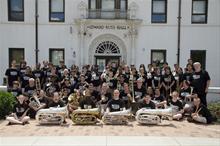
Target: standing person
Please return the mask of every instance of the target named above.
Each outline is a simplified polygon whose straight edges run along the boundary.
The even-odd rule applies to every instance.
[[[190,81],[191,83],[191,80],[190,80],[193,73],[193,65],[189,64],[187,64],[186,69],[186,70],[183,75],[183,80]]]
[[[30,78],[34,78],[34,76],[33,76],[31,68],[28,66],[27,66],[24,74],[20,77],[21,81],[21,87],[23,92],[24,90],[24,88],[28,85],[29,81]]]
[[[20,63],[20,69],[19,67],[20,72],[20,76],[23,76],[25,74],[26,70],[26,66],[27,64],[25,60],[22,60]]]
[[[16,66],[16,62],[14,59],[11,63],[11,67],[6,70],[5,75],[6,77],[7,75],[7,86],[8,88],[12,88],[13,84],[13,81],[19,81],[19,77],[20,73]]]
[[[153,89],[159,88],[160,90],[161,86],[161,79],[160,68],[158,67],[154,69],[153,77],[152,84]]]
[[[165,73],[162,77],[161,81],[163,89],[161,89],[163,92],[163,94],[166,98],[168,102],[168,98],[171,92],[175,90],[174,87],[175,82],[175,78],[173,76],[171,72],[170,67],[166,67],[168,68],[165,68]]]
[[[194,89],[197,93],[199,98],[200,98],[202,105],[203,103],[206,107],[207,106],[207,102],[206,97],[210,83],[211,80],[208,72],[204,70],[201,69],[201,64],[198,62],[196,62],[193,64],[195,71],[192,76],[192,81],[191,83],[194,88]]]

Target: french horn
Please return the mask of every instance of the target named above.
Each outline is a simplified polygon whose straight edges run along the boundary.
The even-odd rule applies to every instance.
[[[71,119],[73,122],[74,123],[78,125],[88,125],[95,124],[99,121],[97,120],[100,119],[100,109],[98,108],[94,108],[92,109],[78,109],[73,111],[70,115]]]
[[[36,120],[37,120],[39,124],[60,124],[64,123],[65,119],[67,116],[67,107],[51,107],[47,109],[41,109],[37,112],[36,116]]]
[[[128,110],[113,112],[105,112],[105,113],[102,118],[103,123],[109,125],[124,125],[128,124],[129,117],[131,116],[131,112],[130,109]]]
[[[157,124],[161,123],[162,119],[161,120],[161,116],[165,117],[169,117],[167,118],[172,119],[173,114],[173,110],[171,106],[170,108],[164,109],[149,109],[143,108],[137,111],[136,114],[136,119],[138,123],[143,124]]]

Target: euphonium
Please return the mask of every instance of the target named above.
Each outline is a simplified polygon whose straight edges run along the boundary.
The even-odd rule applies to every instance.
[[[80,109],[74,110],[70,116],[72,120],[75,124],[82,125],[96,124],[97,123],[99,118],[100,118],[100,109],[98,108],[94,108],[92,109]]]
[[[30,104],[29,102],[30,107],[38,108],[42,105],[41,104],[36,94],[32,94],[34,95],[29,99]]]
[[[60,124],[64,123],[65,119],[67,115],[67,107],[60,107],[54,108],[56,107],[51,107],[47,109],[41,109],[37,112],[36,116],[36,120],[40,123],[38,124]]]
[[[103,115],[102,120],[104,124],[117,125],[124,125],[128,123],[128,119],[131,115],[131,111],[129,110],[123,110],[125,111],[111,112],[107,112]]]
[[[171,106],[170,108],[164,109],[149,109],[143,108],[137,111],[136,114],[136,119],[138,123],[143,124],[157,124],[161,123],[161,116],[168,117],[170,119],[172,119],[173,114],[173,110]]]

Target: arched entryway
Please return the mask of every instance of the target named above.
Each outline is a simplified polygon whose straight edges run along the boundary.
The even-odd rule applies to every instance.
[[[121,60],[126,62],[127,55],[126,50],[126,48],[122,40],[118,37],[114,35],[110,34],[104,34],[106,35],[102,35],[94,39],[91,44],[89,50],[89,62],[99,65],[99,71],[102,71],[104,68],[108,63],[112,63],[119,64]]]

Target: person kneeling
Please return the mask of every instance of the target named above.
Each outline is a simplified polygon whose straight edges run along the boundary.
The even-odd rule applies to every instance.
[[[169,101],[169,105],[173,108],[174,111],[173,120],[178,120],[182,119],[184,111],[183,108],[183,106],[180,100],[178,100],[179,95],[177,91],[174,91],[171,96],[172,96],[172,98],[170,102]]]
[[[186,119],[190,122],[194,122],[207,124],[212,123],[213,119],[213,118],[210,112],[207,108],[207,107],[202,104],[200,100],[200,98],[194,98],[193,103],[194,104],[193,111],[190,118]]]
[[[5,119],[8,121],[9,121],[9,125],[12,124],[19,124],[23,125],[27,123],[28,123],[28,122],[30,119],[29,115],[28,117],[27,114],[29,110],[28,104],[25,103],[25,99],[26,97],[21,94],[22,95],[20,95],[17,97],[18,103],[14,105],[13,113]]]

